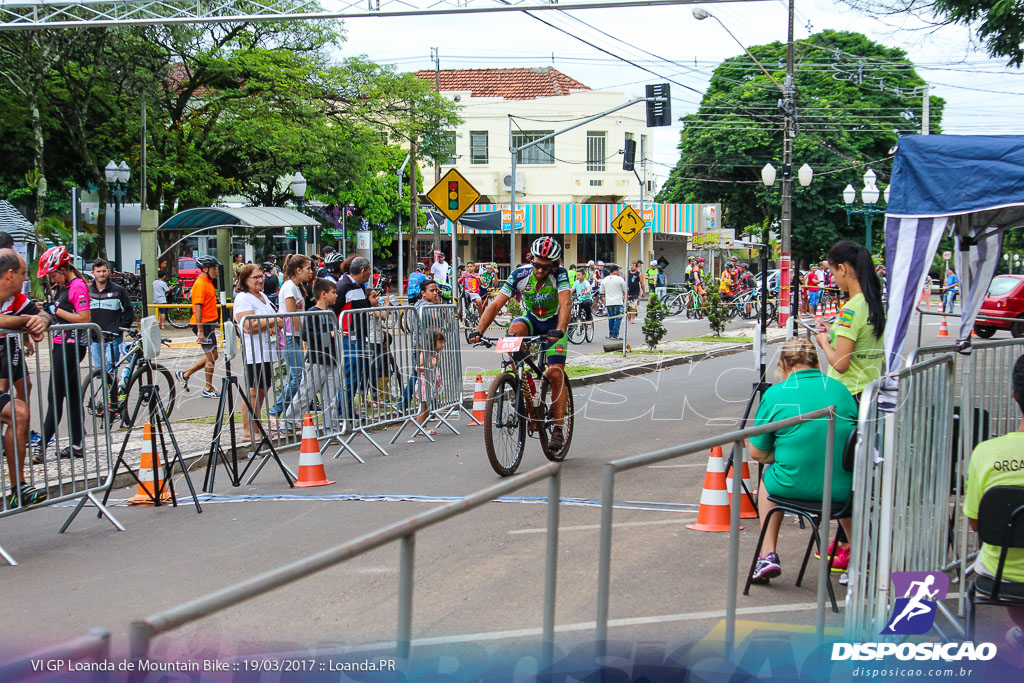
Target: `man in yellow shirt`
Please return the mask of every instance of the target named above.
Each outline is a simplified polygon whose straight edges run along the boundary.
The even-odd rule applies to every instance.
[[[967,487],[963,508],[972,530],[977,530],[977,518],[981,499],[988,489],[995,486],[1011,486],[1024,487],[1024,354],[1016,360],[1012,373],[1012,394],[1021,411],[1021,419],[1016,431],[980,443],[971,454],[968,469]],[[1024,594],[1024,549],[1010,548],[1007,553],[1002,578],[1003,582],[1020,584],[1019,589]],[[998,568],[1000,549],[984,543],[974,568],[979,577],[993,578]],[[1024,607],[1009,608],[1009,615],[1016,625],[1007,632],[1006,639],[1015,648],[1024,650]]]
[[[185,391],[189,392],[188,379],[201,369],[205,368],[205,386],[201,396],[209,398],[219,398],[220,394],[215,389],[212,382],[215,364],[218,357],[216,331],[220,316],[216,291],[214,283],[219,271],[220,262],[212,256],[201,256],[196,258],[196,263],[201,272],[194,282],[191,295],[192,311],[190,322],[204,355],[188,370],[176,372],[176,377]]]

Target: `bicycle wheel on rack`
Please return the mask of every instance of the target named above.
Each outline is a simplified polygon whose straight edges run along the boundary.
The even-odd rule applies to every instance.
[[[519,378],[506,372],[496,377],[488,388],[484,422],[484,440],[486,453],[493,470],[500,476],[509,476],[515,473],[521,463],[526,441],[526,414],[522,396],[519,390]]]
[[[550,461],[557,462],[564,460],[570,448],[573,433],[574,413],[573,395],[570,380],[566,371],[562,368],[564,388],[567,393],[565,414],[563,421],[563,433],[564,443],[562,447],[556,451],[550,451],[549,446],[550,433],[556,424],[550,403],[552,399],[550,381],[545,373],[540,389],[541,403],[545,411],[545,424],[539,435],[542,449],[545,455]]]
[[[165,415],[169,419],[174,407],[176,396],[176,383],[170,371],[161,365],[153,362],[152,366],[153,376],[153,382],[158,388],[160,398],[165,410]],[[125,392],[127,399],[121,407],[121,415],[122,425],[127,425],[128,421],[135,412],[137,406],[141,399],[141,386],[148,382],[146,371],[142,368],[137,368],[130,379]],[[146,414],[144,408],[140,414]]]

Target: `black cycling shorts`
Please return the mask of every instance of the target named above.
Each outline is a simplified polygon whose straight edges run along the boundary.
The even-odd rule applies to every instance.
[[[25,359],[20,340],[15,336],[8,336],[0,339],[0,379],[5,379],[14,382],[22,380],[25,376],[26,372]]]

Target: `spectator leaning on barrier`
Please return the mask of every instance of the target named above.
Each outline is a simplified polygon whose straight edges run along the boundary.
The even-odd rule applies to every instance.
[[[849,498],[853,475],[842,467],[844,445],[857,425],[858,411],[856,403],[843,385],[821,374],[816,349],[808,339],[796,337],[786,342],[781,350],[777,373],[782,381],[766,390],[756,413],[755,426],[780,421],[834,405],[837,411],[833,454],[832,503],[843,503]],[[827,420],[822,418],[751,438],[748,443],[751,458],[767,465],[758,492],[758,513],[762,524],[774,504],[768,500],[767,495],[809,501],[820,501],[823,495]],[[781,574],[781,565],[776,551],[778,535],[783,515],[777,514],[772,516],[752,578],[754,583],[765,583]],[[845,569],[849,561],[848,546],[837,551],[833,569]],[[843,518],[840,522],[849,538],[851,520]]]
[[[12,398],[8,391],[0,391],[0,424],[3,428],[3,450],[7,464],[11,492],[6,503],[8,509],[44,501],[47,495],[45,490],[34,489],[24,482],[24,468],[29,437],[30,409],[26,400]],[[25,260],[11,248],[0,249],[0,298],[4,303],[4,310],[0,312],[0,329],[13,330],[24,330],[34,341],[41,341],[53,317],[40,311],[34,302],[25,298],[22,290],[27,277]],[[8,340],[16,340],[17,336],[10,336],[4,339],[4,357],[0,359],[3,368],[25,373],[25,362],[19,350],[17,359],[13,358],[14,346],[7,350]],[[20,305],[12,306],[7,304],[24,298]],[[31,348],[26,341],[25,353]],[[15,380],[16,388],[20,381]]]
[[[314,305],[309,310],[316,314],[307,317],[301,331],[302,340],[307,344],[308,355],[303,367],[302,377],[298,390],[282,415],[282,430],[288,433],[298,428],[301,417],[308,411],[318,395],[324,397],[322,401],[325,429],[329,432],[341,431],[334,400],[325,398],[337,396],[340,390],[337,349],[336,341],[334,337],[337,326],[331,316],[317,311],[330,311],[337,296],[335,282],[325,278],[317,278],[313,283],[313,292],[316,299]]]
[[[215,286],[215,281],[218,275],[220,264],[216,258],[209,256],[198,256],[195,261],[201,273],[192,286],[191,297],[192,314],[190,322],[204,356],[188,369],[175,373],[184,391],[189,392],[188,379],[201,369],[205,369],[205,387],[201,395],[208,398],[219,398],[220,394],[215,389],[212,382],[215,364],[218,357],[216,331],[220,317]]]
[[[235,322],[241,327],[247,384],[249,388],[249,399],[257,418],[262,412],[262,406],[268,387],[272,385],[273,366],[278,360],[279,343],[277,337],[282,321],[276,317],[244,320],[248,316],[271,316],[278,313],[264,292],[265,271],[254,265],[246,265],[239,272],[233,309]],[[252,435],[247,406],[243,403],[241,409],[244,442],[252,442]]]
[[[436,282],[431,279],[427,279],[420,284],[421,297],[415,304],[417,320],[424,320],[423,312],[425,307],[441,304],[442,297],[440,288]],[[412,334],[412,356],[416,365],[409,373],[409,378],[406,387],[403,391],[403,410],[407,406],[416,389],[418,378],[418,368],[419,338],[418,330]]]
[[[269,416],[277,416],[281,414],[297,390],[300,383],[303,366],[301,333],[302,329],[302,317],[289,317],[289,314],[300,313],[305,310],[305,298],[302,286],[313,278],[312,261],[304,255],[291,255],[285,260],[284,273],[285,280],[279,291],[279,301],[278,312],[284,316],[284,357],[288,372],[288,379],[276,399],[275,404],[268,410]]]
[[[112,375],[114,365],[119,361],[123,335],[120,328],[130,328],[134,322],[134,315],[131,303],[125,289],[110,280],[110,270],[108,262],[103,259],[96,259],[92,266],[93,283],[89,287],[91,321],[97,324],[103,332],[110,333],[101,339],[93,339],[90,346],[93,364],[96,369],[102,368],[108,375]],[[101,361],[101,343],[103,348],[103,356],[105,363]]]
[[[987,490],[995,486],[1011,486],[1024,487],[1024,354],[1015,361],[1011,381],[1012,395],[1021,411],[1020,420],[1015,431],[983,442],[974,448],[969,460],[966,492],[962,508],[972,530],[977,531],[980,501]],[[1002,577],[1002,581],[1020,585],[1015,587],[1018,592],[1024,592],[1024,549],[1010,548],[1007,553]],[[998,568],[1000,549],[983,543],[973,570],[980,576],[993,578]],[[1024,649],[1024,603],[1019,607],[1009,608],[1009,615],[1016,625],[1007,632],[1006,640],[1017,649]]]
[[[166,280],[167,274],[164,269],[160,269],[156,278],[153,282],[153,304],[163,305],[168,303],[167,299],[168,293],[170,288]],[[165,309],[157,309],[160,329],[165,329],[166,319],[166,314]]]
[[[859,403],[860,394],[869,383],[879,377],[883,368],[883,336],[885,325],[885,312],[882,304],[880,284],[874,268],[870,253],[865,247],[849,241],[842,241],[833,246],[828,255],[828,259],[836,286],[851,296],[840,312],[834,324],[820,323],[815,339],[826,355],[829,366],[828,376],[842,382]]]
[[[27,370],[26,356],[34,353],[33,340],[16,335],[0,335],[0,391],[9,392],[12,381],[17,399],[28,402],[31,389],[31,379]],[[13,291],[12,295],[0,297],[0,315],[11,318],[23,316],[40,316],[40,320],[49,324],[50,316],[41,312],[36,302],[25,294],[23,287],[13,290],[10,285],[2,291]],[[28,281],[23,258],[11,249],[9,250],[20,258],[21,270],[19,275],[14,261],[8,254],[8,262],[2,275],[6,276],[10,272],[14,278],[22,277],[22,282]],[[39,436],[33,432],[33,438],[38,442]],[[22,329],[19,325],[14,329]],[[5,253],[8,248],[2,248]]]
[[[345,405],[347,417],[354,417],[353,396],[361,389],[366,367],[364,355],[364,349],[366,330],[366,320],[343,315],[347,311],[356,311],[370,308],[370,304],[365,287],[371,275],[370,261],[363,257],[355,257],[350,264],[348,273],[342,275],[337,288],[337,301],[333,309],[338,312],[343,338],[344,373],[346,385]]]
[[[45,445],[56,432],[67,401],[71,444],[60,451],[60,457],[84,457],[83,407],[79,377],[80,373],[79,365],[87,350],[88,334],[82,331],[72,332],[59,332],[53,335],[53,347],[51,359],[50,386],[47,412],[41,441],[33,459],[42,462]],[[59,290],[52,312],[58,324],[81,324],[91,322],[90,300],[88,288],[80,272],[72,265],[70,256],[62,245],[48,249],[39,259],[38,278],[48,277],[51,284]]]
[[[609,327],[609,333],[608,338],[615,340],[620,339],[619,332],[625,307],[627,290],[625,282],[622,277],[618,266],[612,266],[611,273],[602,279],[600,286],[601,291],[604,295]]]

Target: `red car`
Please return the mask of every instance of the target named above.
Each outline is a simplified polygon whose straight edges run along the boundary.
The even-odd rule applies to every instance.
[[[979,319],[974,328],[975,333],[982,338],[991,338],[998,329],[1008,329],[1013,337],[1024,337],[1024,315],[1024,275],[999,275],[993,278],[979,313]]]
[[[183,289],[191,288],[196,278],[200,275],[200,271],[197,267],[195,258],[191,257],[181,257],[178,261],[178,274],[179,282]]]

